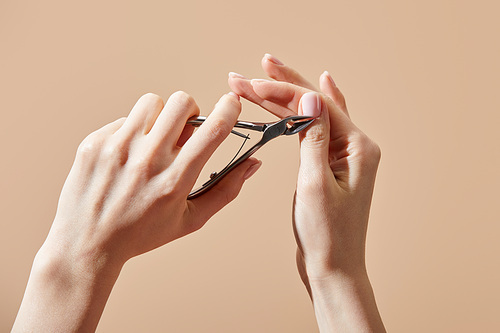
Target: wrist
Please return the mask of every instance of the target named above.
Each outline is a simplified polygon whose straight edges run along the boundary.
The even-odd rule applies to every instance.
[[[78,239],[75,241],[69,241],[50,234],[36,255],[34,261],[32,270],[37,276],[47,278],[56,281],[60,278],[71,282],[73,286],[78,286],[79,284],[90,283],[95,280],[99,280],[103,281],[112,279],[113,275],[117,277],[124,263],[111,254],[111,251],[105,251],[102,246],[98,246],[89,241]]]
[[[342,277],[352,279],[360,279],[367,276],[366,266],[364,258],[364,255],[354,255],[352,254],[348,256],[335,255],[335,256],[328,255],[314,256],[310,255],[306,256],[302,255],[301,265],[305,268],[305,271],[309,280],[315,280],[319,281],[324,280],[328,280],[334,277]]]
[[[17,317],[12,332],[33,331],[93,331],[96,327],[113,286],[120,272],[121,266],[109,263],[105,256],[94,256],[87,254],[76,255],[72,252],[54,246],[47,240],[35,257],[27,288]]]
[[[36,255],[34,260],[31,274],[39,280],[49,283],[58,283],[64,281],[64,283],[73,288],[86,288],[87,285],[92,285],[94,281],[99,280],[101,283],[115,280],[121,270],[122,265],[110,261],[108,255],[94,253],[86,251],[79,252],[57,247],[45,243]]]
[[[385,332],[376,304],[372,288],[366,270],[350,271],[337,270],[329,275],[325,275],[320,278],[309,278],[309,283],[310,293],[318,323],[320,331],[332,331],[333,326],[337,328],[341,331],[350,332]]]
[[[317,275],[308,275],[308,281],[312,293],[319,294],[325,294],[333,292],[336,289],[342,289],[345,291],[349,290],[354,291],[354,288],[361,286],[365,286],[369,283],[369,279],[365,269],[360,269],[356,271],[338,270],[328,273],[323,273],[321,276]]]
[[[67,278],[82,277],[91,280],[98,277],[113,276],[120,272],[126,260],[121,251],[114,246],[115,242],[114,243],[110,237],[104,236],[108,233],[94,230],[83,230],[69,221],[56,216],[48,236],[44,243],[36,255],[33,268],[36,268],[45,274],[53,275],[62,274],[74,275]]]

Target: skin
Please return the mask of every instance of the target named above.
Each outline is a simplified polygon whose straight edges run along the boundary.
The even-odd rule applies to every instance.
[[[160,97],[150,94],[141,97],[128,116],[105,126],[87,137],[80,145],[73,166],[62,190],[55,219],[48,236],[35,258],[25,294],[12,332],[86,332],[95,330],[111,290],[127,260],[184,236],[201,228],[207,220],[237,196],[245,180],[257,171],[261,163],[253,157],[243,162],[207,193],[193,200],[185,200],[203,166],[217,147],[230,132],[241,110],[240,95],[281,117],[297,114],[304,114],[318,118],[307,130],[300,133],[300,166],[293,208],[293,225],[297,242],[297,264],[300,275],[311,297],[320,330],[324,332],[385,332],[366,271],[364,251],[370,205],[380,153],[378,146],[356,127],[349,118],[344,98],[327,72],[321,76],[319,91],[299,74],[268,54],[261,63],[267,74],[277,81],[249,80],[236,74],[230,74],[229,83],[234,92],[223,96],[202,126],[193,134],[192,126],[183,126],[189,118],[200,113],[192,97],[182,92],[174,93],[165,104]]]
[[[141,97],[128,116],[105,126],[87,137],[80,145],[75,161],[62,190],[55,219],[46,240],[36,256],[22,303],[12,330],[14,332],[87,332],[95,330],[109,295],[122,267],[128,259],[163,245],[197,230],[213,215],[236,197],[246,179],[256,171],[261,163],[253,158],[244,162],[214,187],[208,195],[203,195],[193,200],[186,200],[201,169],[216,148],[230,132],[241,111],[239,97],[233,93],[223,96],[202,126],[193,134],[192,126],[184,126],[188,118],[199,114],[199,110],[192,97],[182,91],[171,95],[165,105],[160,97],[149,93]]]
[[[293,226],[297,243],[297,264],[299,273],[311,297],[319,327],[321,332],[385,332],[375,301],[374,295],[367,274],[365,262],[365,243],[370,206],[380,154],[380,148],[350,120],[344,97],[327,71],[320,76],[318,90],[297,72],[269,54],[262,59],[263,70],[275,81],[261,80],[250,80],[236,73],[230,73],[228,82],[233,91],[239,95],[261,106],[279,117],[301,114],[319,116],[309,128],[300,133],[300,165],[293,207]],[[310,103],[313,97],[319,101],[317,108],[311,110]],[[309,107],[304,107],[306,100]]]

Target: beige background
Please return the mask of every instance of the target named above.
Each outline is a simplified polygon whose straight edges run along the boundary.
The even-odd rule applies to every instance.
[[[268,51],[316,82],[322,70],[329,70],[346,96],[353,120],[381,146],[383,151],[366,247],[369,272],[386,327],[393,332],[500,332],[499,199],[500,133],[499,98],[500,80],[499,9],[498,1],[419,0],[345,1],[216,1],[29,1],[3,0],[0,4],[0,124],[1,298],[0,331],[9,331],[23,295],[33,257],[47,235],[56,207],[58,196],[79,142],[90,132],[127,113],[141,94],[152,91],[166,98],[180,88],[193,95],[206,115],[221,94],[227,92],[226,73],[233,70],[250,77],[263,77],[259,59]],[[238,199],[218,215],[201,231],[127,263],[107,305],[98,332],[309,332],[317,330],[311,304],[296,272],[294,260],[295,245],[290,225],[292,195],[297,166],[297,141],[284,139],[270,144],[257,154],[265,165],[245,187]],[[257,108],[245,102],[242,118],[252,120],[273,119]]]

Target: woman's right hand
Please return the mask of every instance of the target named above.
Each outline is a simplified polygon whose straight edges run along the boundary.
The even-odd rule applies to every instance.
[[[371,314],[351,319],[363,327],[383,331],[383,326],[377,311],[365,267],[365,240],[371,200],[380,154],[380,148],[350,120],[343,95],[327,72],[320,76],[320,92],[299,74],[270,55],[266,55],[262,61],[262,65],[267,74],[276,81],[246,79],[235,73],[230,74],[229,86],[239,95],[263,107],[281,118],[296,114],[317,117],[316,121],[307,129],[300,133],[300,164],[293,209],[293,225],[298,247],[297,252],[297,261],[299,272],[314,302],[320,328],[331,329],[331,323],[342,324],[342,318],[359,315],[360,311]]]

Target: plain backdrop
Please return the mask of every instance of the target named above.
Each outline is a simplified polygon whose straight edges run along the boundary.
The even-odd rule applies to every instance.
[[[268,51],[315,83],[324,69],[330,72],[345,95],[353,121],[383,148],[372,208],[367,245],[367,267],[385,325],[390,332],[500,332],[499,194],[500,140],[500,64],[498,1],[425,0],[337,1],[263,1],[26,1],[4,0],[0,4],[0,210],[1,214],[0,253],[0,331],[9,331],[22,298],[34,255],[45,239],[55,213],[58,197],[80,141],[89,133],[119,117],[126,116],[139,96],[151,91],[165,98],[178,89],[194,96],[204,114],[208,114],[219,97],[228,91],[227,74],[231,70],[253,78],[264,77],[259,60]],[[284,138],[271,143],[256,154],[264,165],[246,185],[237,199],[196,233],[127,262],[117,283],[97,329],[101,332],[317,332],[312,306],[295,269],[295,244],[291,227],[291,205],[298,163],[297,138]],[[259,121],[275,119],[264,111],[245,101],[241,119]]]

